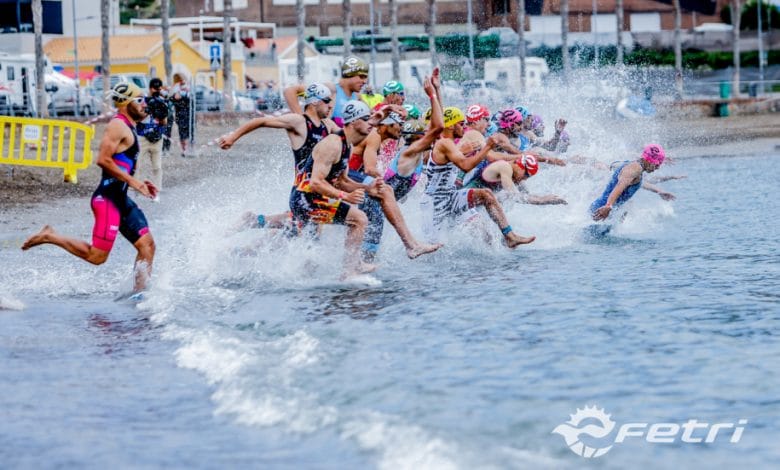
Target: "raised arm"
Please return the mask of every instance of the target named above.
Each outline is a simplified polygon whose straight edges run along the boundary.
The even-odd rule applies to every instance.
[[[378,153],[381,146],[381,137],[375,129],[367,136],[363,154],[363,159],[364,173],[375,178],[381,177],[377,165]]]
[[[453,163],[464,172],[469,172],[479,164],[487,155],[492,149],[495,142],[492,138],[488,138],[485,144],[474,157],[466,157],[454,143],[450,140],[444,140],[440,141],[442,153],[446,156],[447,159]]]
[[[283,90],[283,95],[288,107],[292,113],[301,114],[302,110],[299,103],[298,98],[301,95],[305,92],[306,88],[305,84],[298,84],[287,87]]]
[[[219,138],[217,142],[221,149],[229,149],[243,136],[259,128],[264,127],[278,129],[283,129],[297,135],[301,135],[302,125],[305,130],[305,121],[302,115],[298,114],[289,113],[278,117],[269,116],[254,118],[227,135]]]

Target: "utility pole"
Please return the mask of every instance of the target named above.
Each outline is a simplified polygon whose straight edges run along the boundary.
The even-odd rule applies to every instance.
[[[233,94],[232,71],[232,37],[233,35],[231,22],[232,16],[232,0],[224,0],[223,23],[223,96],[227,111],[234,111]]]
[[[34,34],[36,64],[35,68],[36,88],[36,98],[37,116],[42,117],[48,117],[48,109],[46,105],[45,76],[45,64],[42,41],[42,0],[33,0],[32,7]],[[29,81],[29,71],[28,73],[28,83]]]
[[[296,0],[297,26],[296,30],[297,34],[297,59],[296,72],[298,83],[304,83],[305,75],[305,26],[305,21],[306,17],[304,0]]]
[[[391,20],[391,52],[392,74],[392,79],[398,81],[400,80],[400,55],[398,33],[398,0],[388,0],[389,4]]]
[[[428,21],[425,26],[426,34],[428,35],[429,49],[433,66],[438,67],[438,60],[436,51],[435,36],[436,12],[436,5],[434,0],[427,0],[428,6]]]
[[[111,9],[109,0],[101,0],[101,70],[103,81],[103,90],[104,94],[111,90],[110,73],[109,29],[110,27],[110,13]],[[104,111],[107,112],[111,111],[111,106],[108,101],[104,101]]]
[[[524,37],[525,21],[525,0],[517,0],[518,11],[517,15],[518,31],[518,53],[520,72],[520,92],[523,97],[526,91],[526,46]]]
[[[758,34],[758,42],[759,64],[759,79],[761,86],[762,92],[764,88],[764,59],[763,42],[762,11],[762,0],[758,0],[757,8]],[[770,16],[771,18],[771,11]]]
[[[170,13],[170,0],[161,0],[161,20],[162,38],[163,44],[165,81],[168,85],[172,85],[172,65],[171,54],[170,31],[169,17]]]
[[[343,0],[342,14],[343,32],[343,57],[350,56],[352,51],[351,44],[352,28],[351,30],[352,16],[351,0]]]
[[[568,43],[569,19],[569,0],[561,0],[560,12],[561,18],[561,30],[562,50],[561,48],[562,55],[563,77],[564,83],[568,83],[571,68],[570,61]]]
[[[680,0],[673,0],[673,4],[675,13],[674,48],[675,54],[675,79],[676,99],[681,100],[683,93],[682,57],[681,42],[681,13]]]
[[[741,8],[741,4],[740,0],[730,0],[730,8],[732,21],[733,63],[732,82],[733,94],[734,98],[739,96],[740,84],[741,63],[740,50],[740,26],[741,20],[740,16]]]
[[[617,0],[616,8],[617,26],[617,39],[616,43],[617,47],[616,56],[616,66],[621,67],[624,62],[623,39],[624,11],[623,0]]]
[[[80,103],[80,78],[78,54],[77,23],[76,25],[76,0],[71,0],[72,14],[73,37],[74,57],[74,63],[75,83],[76,91],[74,115],[79,117],[81,108]]]
[[[370,78],[372,87],[375,91],[376,87],[376,58],[375,35],[375,0],[369,0],[370,28],[370,49],[371,47],[370,55],[371,69]]]
[[[591,30],[592,30],[594,49],[594,66],[597,67],[599,66],[599,56],[598,33],[597,19],[598,9],[597,0],[592,0]]]
[[[468,25],[467,28],[469,51],[469,79],[473,78],[475,63],[474,51],[473,36],[473,21],[472,0],[467,0],[467,21]]]

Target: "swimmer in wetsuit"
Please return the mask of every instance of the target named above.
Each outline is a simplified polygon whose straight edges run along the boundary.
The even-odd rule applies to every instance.
[[[139,152],[138,138],[135,132],[135,125],[147,115],[144,92],[132,83],[119,83],[113,87],[109,95],[117,109],[117,113],[107,126],[101,141],[97,163],[103,169],[100,183],[92,196],[91,205],[95,219],[91,244],[84,241],[63,236],[55,232],[51,226],[46,225],[36,234],[26,240],[21,249],[26,250],[41,244],[54,244],[74,255],[96,265],[105,263],[119,232],[137,249],[134,288],[135,293],[144,290],[151,273],[155,249],[155,245],[144,214],[128,196],[127,192],[130,187],[149,199],[157,196],[157,188],[149,181],[141,181],[134,178]]]
[[[657,144],[648,144],[643,150],[641,157],[634,161],[623,162],[615,169],[611,178],[600,197],[591,204],[590,211],[593,220],[598,221],[608,218],[613,208],[617,208],[627,202],[641,187],[656,193],[665,200],[674,200],[675,196],[671,193],[666,192],[655,186],[642,181],[643,172],[651,173],[658,169],[664,161],[666,156],[663,148]]]

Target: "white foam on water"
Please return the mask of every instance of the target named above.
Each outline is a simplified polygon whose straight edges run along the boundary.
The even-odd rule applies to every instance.
[[[215,414],[229,416],[242,425],[279,426],[290,432],[307,433],[313,432],[334,422],[337,413],[332,407],[319,404],[316,393],[304,390],[295,384],[294,377],[299,370],[319,361],[318,340],[301,330],[277,339],[263,340],[259,337],[251,343],[235,338],[225,337],[215,332],[181,331],[167,334],[184,343],[176,352],[177,364],[182,367],[196,370],[204,375],[210,385],[217,387],[212,397],[216,405]],[[256,380],[257,376],[263,377],[261,383]]]
[[[26,308],[25,304],[21,301],[10,296],[4,294],[0,294],[0,310],[11,310],[20,311]]]
[[[362,448],[376,452],[380,456],[376,466],[381,469],[439,469],[444,470],[460,468],[458,464],[457,447],[439,438],[432,436],[420,427],[403,423],[401,420],[376,412],[367,412],[358,418],[354,418],[344,424],[341,434],[343,438],[356,440]]]

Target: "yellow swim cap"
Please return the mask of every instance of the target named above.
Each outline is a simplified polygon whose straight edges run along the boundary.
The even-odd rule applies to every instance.
[[[461,122],[465,121],[465,115],[459,108],[455,107],[448,107],[443,110],[444,124],[445,128],[450,128]]]
[[[108,94],[108,96],[116,107],[123,107],[130,103],[133,99],[144,96],[143,90],[133,83],[121,82],[115,85]]]

